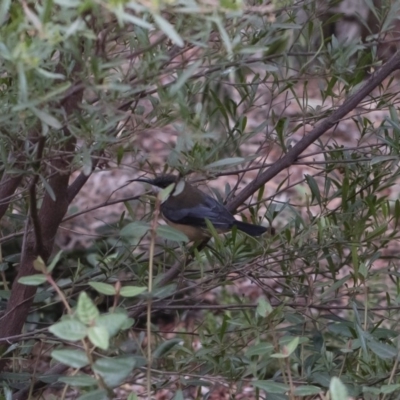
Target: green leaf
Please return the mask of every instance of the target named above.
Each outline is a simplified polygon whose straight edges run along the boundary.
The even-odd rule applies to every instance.
[[[268,393],[272,393],[283,394],[290,390],[290,388],[288,385],[275,382],[271,380],[258,380],[260,381],[255,381],[251,383],[254,386],[265,391],[266,391],[267,395]]]
[[[182,390],[178,389],[175,393],[174,398],[173,396],[172,400],[185,400],[184,397]]]
[[[42,258],[39,255],[33,262],[33,266],[35,270],[43,273],[44,274],[47,272],[46,265]]]
[[[99,326],[104,328],[107,330],[109,337],[112,337],[118,333],[122,328],[125,324],[128,318],[128,316],[121,313],[114,313],[110,314],[103,314],[96,318],[95,322],[95,326]]]
[[[127,319],[124,323],[122,328],[120,329],[127,329],[123,327],[127,325],[128,320],[132,320],[133,319],[129,318],[127,309],[123,307],[115,307],[117,308],[113,308],[113,313],[116,314],[120,314],[126,317]]]
[[[135,297],[142,293],[146,291],[148,289],[145,287],[127,286],[123,286],[120,290],[120,295],[123,297]]]
[[[315,179],[311,176],[306,174],[305,177],[308,184],[310,188],[312,194],[312,198],[316,199],[319,205],[320,204],[322,200],[320,192],[319,187]]]
[[[174,183],[167,186],[167,187],[159,191],[158,196],[160,203],[162,203],[168,199],[168,198],[175,188],[176,184]],[[181,182],[181,184],[183,183],[185,182]],[[182,189],[184,186],[183,184]]]
[[[244,163],[247,159],[240,157],[233,157],[231,158],[225,158],[209,164],[204,167],[206,169],[214,169],[224,167],[230,167]]]
[[[161,30],[170,38],[172,42],[180,47],[184,47],[184,42],[173,26],[165,19],[158,14],[153,14],[153,16],[154,20]]]
[[[399,158],[399,157],[388,155],[384,155],[380,156],[376,156],[371,159],[370,164],[371,166],[375,164],[383,162],[390,161],[398,160]]]
[[[220,33],[223,42],[226,48],[227,53],[230,55],[232,54],[233,48],[232,50],[232,45],[229,34],[228,34],[220,17],[221,16],[214,16],[216,17],[212,18],[213,21],[216,25]]]
[[[11,0],[2,0],[0,3],[0,26],[4,23],[7,17],[9,8],[11,3]]]
[[[25,285],[36,286],[42,284],[47,281],[47,279],[45,275],[41,274],[36,274],[32,275],[19,278],[18,281],[20,283]]]
[[[72,386],[79,387],[88,387],[97,385],[97,383],[96,379],[88,375],[85,375],[82,374],[78,375],[70,376],[62,377],[61,377],[57,380],[59,381]]]
[[[311,385],[305,385],[303,386],[299,386],[295,388],[294,393],[295,396],[307,396],[316,395],[322,392],[322,389],[319,387]]]
[[[36,70],[37,72],[47,78],[52,79],[59,79],[63,80],[66,78],[65,75],[59,73],[55,73],[39,67],[37,67]],[[45,96],[46,101],[47,100],[54,96],[55,94],[59,94],[63,92],[68,89],[71,85],[71,83],[69,82],[58,86],[56,90],[57,92],[55,93],[51,91],[52,95],[49,97],[47,92]]]
[[[169,296],[176,291],[177,285],[178,284],[171,284],[161,287],[157,287],[158,282],[162,279],[164,275],[163,274],[159,274],[156,278],[154,282],[154,287],[152,292],[151,295],[147,294],[149,297],[161,299]]]
[[[60,259],[63,252],[61,249],[52,260],[51,262],[47,267],[47,272],[49,272],[50,273],[54,268]]]
[[[22,62],[18,62],[17,66],[18,78],[19,94],[19,98],[21,102],[26,102],[28,99],[28,91],[27,80],[25,72],[23,63]]]
[[[380,392],[383,394],[389,394],[400,389],[400,384],[391,384],[387,385],[382,385],[380,389]]]
[[[275,358],[286,358],[290,356],[296,349],[299,344],[300,338],[298,337],[293,338],[288,344],[282,346],[282,351],[279,353],[272,354],[270,357]]]
[[[89,326],[99,315],[99,311],[94,303],[87,294],[86,292],[81,292],[79,296],[77,305],[76,314],[80,321]]]
[[[109,400],[109,397],[106,391],[102,389],[98,389],[90,392],[86,393],[78,398],[76,399],[79,400]]]
[[[101,349],[106,350],[109,348],[109,335],[108,331],[105,327],[101,326],[91,326],[90,328],[89,326],[87,333],[88,333],[88,337],[92,344]]]
[[[153,357],[154,359],[163,357],[164,356],[170,352],[171,352],[174,347],[178,345],[183,343],[182,339],[178,339],[176,338],[174,339],[166,340],[165,342],[161,343],[161,344],[153,353]]]
[[[53,98],[58,97],[62,95],[69,89],[72,84],[71,82],[65,82],[65,83],[54,85],[52,89],[47,91],[42,96],[38,98],[37,103],[42,103],[50,101],[48,100],[53,100]],[[48,72],[45,73],[42,69],[41,71],[37,71],[41,74],[44,75],[52,75],[48,78],[57,79],[55,78],[60,79],[60,74],[55,74]],[[13,108],[18,109],[18,105]]]
[[[258,301],[258,305],[257,306],[256,311],[258,315],[264,318],[268,316],[273,310],[273,309],[271,305],[264,297],[260,297]]]
[[[56,336],[64,340],[75,341],[80,340],[86,337],[87,333],[87,329],[85,325],[80,322],[76,320],[67,320],[56,323],[49,328],[49,331]]]
[[[141,27],[145,29],[153,29],[154,27],[152,24],[144,20],[126,12],[122,12],[120,15],[122,20],[133,24]]]
[[[170,86],[169,91],[170,96],[174,96],[186,82],[196,71],[203,62],[203,59],[200,59],[192,64],[185,70],[180,74],[175,82],[175,83]]]
[[[119,385],[132,371],[135,365],[135,358],[127,356],[122,357],[114,358],[103,358],[96,360],[94,365],[93,370],[101,376],[104,380],[107,386],[111,387],[115,387]]]
[[[46,112],[42,110],[40,110],[35,107],[31,107],[31,111],[44,123],[47,125],[56,129],[61,129],[62,125],[57,119]]]
[[[120,233],[121,237],[125,237],[129,238],[131,237],[136,238],[144,236],[149,230],[150,229],[150,225],[148,223],[140,221],[137,221],[130,223],[123,228],[121,229]]]
[[[167,240],[179,242],[185,242],[185,243],[189,242],[189,238],[182,232],[168,225],[161,225],[157,227],[157,235]]]
[[[116,294],[116,290],[114,286],[113,285],[101,282],[89,282],[88,284],[98,292],[102,294],[111,296]]]
[[[399,223],[400,219],[400,202],[398,198],[395,202],[394,210],[395,222],[395,227],[397,227]]]
[[[334,292],[344,285],[343,284],[347,282],[351,277],[351,275],[347,275],[330,285],[326,291],[322,293],[321,297],[323,298],[326,297],[333,292]]]
[[[369,347],[373,353],[375,353],[379,358],[384,359],[392,359],[398,356],[398,350],[393,346],[373,340],[368,340],[367,343],[367,347]]]
[[[269,343],[262,342],[262,343],[257,344],[249,347],[245,354],[247,356],[245,357],[260,356],[267,356],[271,353],[273,352],[274,348],[273,344]]]
[[[44,186],[47,193],[53,201],[56,201],[56,197],[54,192],[52,188],[44,177],[40,174],[39,176]]]
[[[64,349],[59,350],[52,350],[51,356],[56,360],[60,362],[73,368],[80,368],[84,367],[89,364],[89,360],[85,352],[80,350]]]
[[[375,395],[379,396],[377,395],[381,394],[381,390],[378,388],[364,386],[362,389],[362,392],[365,393],[369,393]]]
[[[367,232],[366,235],[365,239],[366,241],[370,241],[380,236],[387,231],[388,227],[386,223],[378,227],[372,232]]]
[[[332,400],[345,400],[349,398],[349,395],[346,387],[339,378],[335,377],[334,376],[331,380],[329,388],[331,399]]]
[[[220,6],[229,10],[240,10],[243,5],[243,1],[241,0],[220,0]]]

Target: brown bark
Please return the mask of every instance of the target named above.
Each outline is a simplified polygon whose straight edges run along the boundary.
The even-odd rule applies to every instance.
[[[22,179],[22,176],[11,176],[7,174],[4,174],[0,183],[0,219],[3,217],[12,199],[14,194],[20,183]]]
[[[53,200],[49,193],[45,194],[40,210],[36,215],[31,215],[31,223],[26,226],[25,238],[18,273],[13,285],[5,314],[0,318],[0,343],[5,347],[1,340],[2,338],[20,333],[30,310],[37,287],[22,285],[17,281],[22,277],[38,273],[34,270],[33,263],[40,255],[46,263],[51,254],[59,225],[66,213],[69,205],[68,183],[71,171],[70,166],[75,146],[75,139],[70,134],[66,127],[63,134],[70,137],[60,150],[60,155],[56,155],[50,164],[49,173],[50,178],[48,182],[54,192],[55,200]],[[64,99],[61,105],[65,108],[66,114],[70,115],[79,108],[82,99],[83,89]],[[0,369],[4,367],[4,359],[0,364]],[[15,183],[9,190],[16,189]],[[61,154],[70,154],[63,157]],[[40,233],[40,238],[36,237]]]

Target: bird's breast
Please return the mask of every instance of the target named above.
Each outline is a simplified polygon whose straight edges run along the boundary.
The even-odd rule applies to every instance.
[[[210,236],[204,228],[192,226],[193,225],[186,225],[172,222],[163,216],[164,220],[166,221],[168,225],[180,231],[186,235],[189,239],[191,241],[198,241],[203,240],[210,237]]]

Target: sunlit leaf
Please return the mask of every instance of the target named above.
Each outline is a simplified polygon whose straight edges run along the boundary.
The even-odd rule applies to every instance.
[[[32,286],[37,286],[42,284],[47,281],[47,279],[45,275],[41,274],[33,274],[35,275],[31,275],[19,278],[18,281],[19,283]]]

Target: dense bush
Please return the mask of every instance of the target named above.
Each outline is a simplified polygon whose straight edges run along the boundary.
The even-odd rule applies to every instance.
[[[315,0],[300,2],[229,1],[211,2],[179,1],[157,2],[51,0],[14,2],[3,0],[0,5],[0,132],[1,304],[0,325],[2,398],[27,399],[39,390],[54,388],[59,398],[99,399],[165,396],[176,400],[190,398],[317,398],[329,392],[331,398],[396,399],[400,392],[398,376],[398,306],[400,292],[397,249],[400,206],[398,195],[400,132],[397,79],[389,74],[400,68],[400,57],[397,53],[386,63],[386,45],[395,43],[397,2],[368,2],[370,18],[361,21],[365,34],[351,40],[339,40],[331,27],[345,17]],[[125,187],[126,180],[167,171],[181,174],[221,200],[242,219],[275,228],[275,234],[255,239],[237,231],[218,236],[210,225],[212,240],[192,247],[179,232],[158,223],[160,197],[141,195],[146,187],[135,182]],[[86,237],[65,233],[65,229],[80,230]]]

